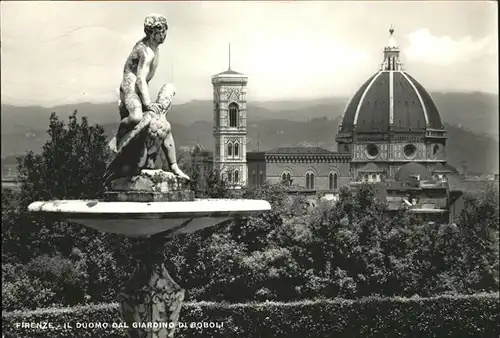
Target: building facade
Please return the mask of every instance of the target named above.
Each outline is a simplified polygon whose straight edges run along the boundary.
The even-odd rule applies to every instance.
[[[342,153],[332,152],[319,147],[282,147],[263,152],[251,152],[247,153],[249,181],[248,186],[257,186],[266,181],[272,184],[281,183],[291,186],[303,187],[308,190],[327,193],[332,192],[337,192],[341,186],[348,186],[350,182],[349,175],[349,169],[351,157],[349,153]]]
[[[212,77],[213,88],[215,153],[212,158],[208,152],[199,150],[195,155],[204,168],[208,167],[207,160],[212,159],[213,166],[223,172],[227,181],[237,187],[262,185],[266,182],[273,184],[281,183],[287,186],[289,192],[305,194],[311,200],[319,195],[335,199],[341,186],[354,186],[362,184],[373,184],[377,196],[387,202],[389,212],[404,210],[422,215],[431,220],[439,222],[455,222],[463,206],[462,190],[458,188],[464,181],[456,169],[447,164],[446,151],[447,134],[437,106],[424,87],[403,69],[400,59],[400,50],[394,38],[394,31],[391,27],[389,31],[389,41],[383,50],[383,61],[379,70],[368,79],[354,94],[345,107],[335,138],[338,150],[334,152],[317,147],[282,147],[266,151],[246,152],[247,125],[246,86],[249,78],[230,69]]]

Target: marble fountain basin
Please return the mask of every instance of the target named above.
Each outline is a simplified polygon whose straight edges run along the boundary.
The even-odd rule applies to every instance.
[[[28,207],[28,211],[40,213],[52,214],[66,218],[70,221],[90,227],[100,231],[125,235],[131,237],[141,237],[148,236],[167,231],[169,236],[184,233],[188,233],[218,224],[234,217],[254,215],[271,209],[270,203],[263,200],[237,199],[196,199],[192,201],[144,202],[107,202],[95,200],[58,200],[42,202],[33,202]]]

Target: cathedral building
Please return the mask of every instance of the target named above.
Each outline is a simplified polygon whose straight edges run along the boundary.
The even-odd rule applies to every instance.
[[[205,173],[208,168],[219,169],[226,181],[238,189],[247,186],[258,186],[265,182],[284,184],[290,193],[300,193],[315,201],[319,195],[334,200],[342,186],[355,186],[361,184],[373,184],[378,197],[385,200],[390,210],[394,211],[403,209],[420,214],[440,222],[453,222],[460,213],[463,200],[461,186],[463,181],[456,169],[447,164],[446,153],[447,134],[437,106],[425,88],[404,70],[400,58],[400,50],[394,38],[394,31],[391,27],[388,44],[383,48],[383,61],[378,71],[370,77],[354,94],[345,107],[335,138],[337,151],[331,151],[317,147],[282,147],[265,151],[247,152],[247,114],[246,97],[248,77],[231,69],[212,76],[213,94],[213,110],[215,153],[210,153],[198,145],[192,153],[193,165]]]
[[[421,84],[403,69],[400,59],[400,51],[393,36],[394,31],[391,27],[389,42],[383,50],[383,62],[379,71],[372,75],[357,91],[346,106],[336,138],[339,149],[352,154],[351,171],[351,180],[369,182],[393,179],[400,168],[408,163],[417,162],[432,171],[437,164],[442,164],[436,168],[442,169],[446,162],[446,131],[438,110],[430,95]]]

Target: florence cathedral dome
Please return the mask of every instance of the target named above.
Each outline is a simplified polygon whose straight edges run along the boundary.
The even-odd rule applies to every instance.
[[[400,50],[394,38],[394,30],[391,26],[389,41],[383,51],[384,59],[379,71],[372,75],[354,94],[348,103],[344,111],[336,139],[339,147],[339,151],[352,153],[353,164],[351,174],[356,178],[357,170],[362,168],[368,163],[376,163],[384,172],[384,177],[394,177],[395,173],[404,165],[410,162],[417,162],[426,167],[431,167],[437,164],[446,162],[445,148],[446,142],[446,132],[437,107],[428,91],[414,78],[404,70],[400,61]]]

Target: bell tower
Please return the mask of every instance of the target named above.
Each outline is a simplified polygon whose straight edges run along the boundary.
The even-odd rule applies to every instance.
[[[228,183],[238,189],[247,184],[247,163],[246,159],[247,131],[247,117],[246,94],[248,77],[231,69],[231,47],[229,44],[229,65],[227,70],[218,74],[212,76],[213,94],[213,111],[214,127],[213,132],[215,144],[215,150],[213,158],[214,162],[214,168],[220,170]]]

